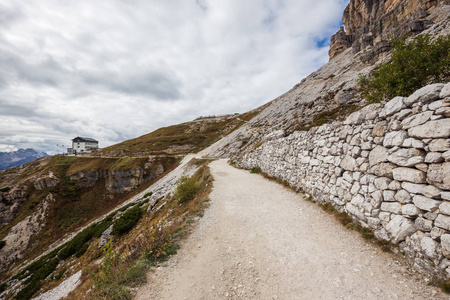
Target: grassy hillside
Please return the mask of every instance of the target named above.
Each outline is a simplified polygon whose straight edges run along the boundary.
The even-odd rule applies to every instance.
[[[48,206],[45,219],[40,221],[46,223],[38,234],[32,236],[22,259],[18,260],[16,264],[26,259],[35,257],[43,251],[52,243],[109,211],[130,197],[142,191],[155,181],[177,165],[178,159],[174,157],[146,158],[99,158],[77,157],[55,156],[39,160],[21,167],[9,169],[0,173],[0,188],[7,192],[0,192],[0,211],[3,217],[8,214],[11,221],[0,223],[0,240],[4,240],[10,231],[10,229],[38,210],[42,208],[44,203]],[[36,183],[48,177],[51,173],[57,184],[37,189]],[[98,174],[98,178],[93,179],[89,182],[83,179],[71,179],[71,176],[81,173]],[[121,186],[127,187],[124,192],[119,191]],[[132,175],[137,172],[139,176]]]
[[[140,156],[151,154],[178,154],[195,153],[207,147],[226,135],[235,130],[255,116],[261,109],[261,108],[242,114],[230,115],[218,117],[212,117],[200,118],[193,121],[158,129],[148,134],[102,149],[97,155],[110,156],[123,156],[127,155]]]

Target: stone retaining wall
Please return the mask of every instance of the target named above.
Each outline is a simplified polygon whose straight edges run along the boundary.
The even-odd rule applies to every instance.
[[[249,169],[258,165],[267,174],[287,181],[294,187],[310,193],[319,202],[331,202],[339,211],[345,211],[362,224],[373,229],[377,238],[387,240],[399,245],[415,265],[436,274],[450,277],[450,84],[430,84],[408,97],[396,97],[383,106],[372,104],[352,114],[344,121],[313,128],[308,131],[298,131],[286,137],[271,138],[250,153],[233,159],[238,166]]]

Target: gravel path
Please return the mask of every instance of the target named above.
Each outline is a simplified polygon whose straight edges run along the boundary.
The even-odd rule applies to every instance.
[[[442,299],[449,298],[436,289],[409,275],[406,266],[365,241],[355,232],[348,231],[331,216],[323,212],[314,204],[303,200],[300,195],[262,177],[230,166],[223,160],[211,163],[211,172],[215,179],[211,205],[189,238],[185,240],[178,254],[149,274],[149,284],[138,291],[137,299]]]

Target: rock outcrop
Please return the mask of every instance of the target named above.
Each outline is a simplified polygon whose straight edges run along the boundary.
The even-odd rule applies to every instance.
[[[360,58],[364,61],[370,61],[391,49],[389,40],[391,36],[405,36],[419,33],[433,25],[438,18],[430,16],[438,6],[446,5],[450,4],[449,0],[351,0],[344,12],[342,20],[345,26],[340,28],[338,32],[331,37],[331,43],[329,52],[330,60],[348,48],[352,48],[353,53],[357,53],[361,50],[366,50],[365,54]]]
[[[293,187],[311,194],[318,202],[331,203],[340,211],[345,211],[361,224],[374,230],[376,237],[398,244],[415,265],[425,269],[432,273],[450,277],[450,119],[447,113],[450,108],[450,83],[430,85],[420,89],[408,97],[395,97],[383,107],[378,104],[372,104],[352,114],[343,120],[313,128],[307,131],[297,131],[288,136],[274,137],[267,133],[267,140],[246,155],[237,155],[231,158],[238,166],[249,169],[257,166],[269,175],[286,181]]]

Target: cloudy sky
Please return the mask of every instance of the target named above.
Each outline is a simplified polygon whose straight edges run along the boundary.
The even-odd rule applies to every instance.
[[[66,1],[55,0],[29,1],[1,0],[0,8],[0,151],[10,151],[29,147],[55,154],[58,145],[68,145],[76,135],[96,138],[103,147],[150,132],[160,127],[192,120],[199,116],[244,112],[262,105],[288,90],[310,73],[328,61],[329,36],[338,30],[347,0],[150,0],[146,1],[124,0],[93,1],[89,0]]]

